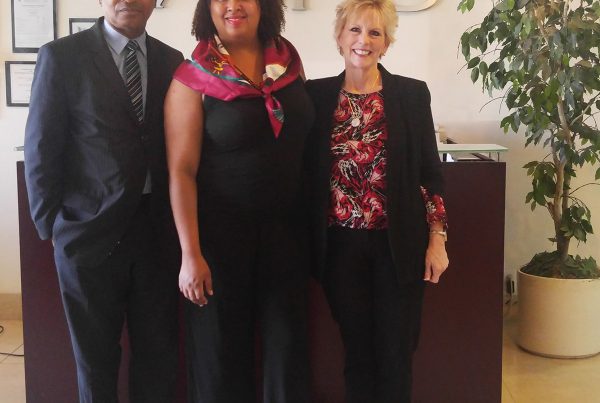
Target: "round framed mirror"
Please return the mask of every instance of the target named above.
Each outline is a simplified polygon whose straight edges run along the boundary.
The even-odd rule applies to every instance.
[[[429,8],[435,4],[437,0],[395,0],[396,10],[398,11],[409,12],[420,11]]]

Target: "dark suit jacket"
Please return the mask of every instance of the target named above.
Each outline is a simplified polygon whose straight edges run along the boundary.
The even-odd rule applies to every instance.
[[[157,233],[162,233],[170,218],[168,198],[168,186],[163,127],[163,101],[174,71],[184,58],[180,52],[147,35],[148,81],[144,124],[138,124],[128,93],[102,34],[103,17],[90,29],[52,42],[40,48],[35,71],[25,137],[25,171],[32,218],[42,239],[54,239],[56,252],[78,264],[90,266],[100,263],[111,251],[124,234],[140,202],[148,167],[151,171],[152,183],[151,207],[156,224]]]
[[[388,136],[386,144],[387,163],[386,167],[388,231],[390,245],[400,282],[422,279],[424,270],[424,258],[429,236],[424,203],[420,190],[421,184],[433,194],[442,194],[443,183],[430,106],[430,94],[424,82],[392,74],[379,65],[383,86],[384,106]],[[329,203],[331,158],[329,141],[331,136],[333,116],[344,77],[343,71],[339,76],[307,81],[307,89],[314,103],[317,117],[315,125],[307,143],[306,160],[307,164],[313,263],[317,276],[322,278],[327,248],[327,218]]]

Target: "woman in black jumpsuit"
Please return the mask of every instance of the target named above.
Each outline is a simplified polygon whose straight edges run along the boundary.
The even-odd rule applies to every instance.
[[[255,402],[255,331],[258,324],[261,334],[263,401],[272,403],[307,402],[309,394],[306,335],[306,301],[307,269],[303,226],[300,222],[300,190],[304,141],[313,121],[314,113],[303,84],[301,63],[293,46],[278,34],[283,22],[282,0],[200,0],[194,20],[194,32],[200,41],[190,60],[185,62],[176,73],[165,104],[165,119],[172,205],[182,248],[180,288],[186,298],[188,379],[190,402]]]

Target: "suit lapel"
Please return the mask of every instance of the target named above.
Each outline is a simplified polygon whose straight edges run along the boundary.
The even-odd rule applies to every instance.
[[[157,91],[160,91],[162,82],[160,78],[165,76],[161,72],[161,68],[162,64],[156,62],[155,52],[157,52],[156,45],[156,41],[148,35],[146,36],[147,58],[147,85],[145,109],[145,115],[144,120],[145,122],[153,116],[156,116],[154,111],[157,101]]]
[[[333,117],[335,109],[338,105],[339,93],[344,79],[345,73],[344,72],[327,81],[325,90],[322,92],[323,96],[318,109],[320,116],[320,126],[318,142],[318,149],[320,154],[317,160],[321,162],[320,170],[321,174],[320,182],[322,183],[322,188],[326,188],[329,193],[329,182],[332,158],[330,150],[330,142],[333,125]],[[324,200],[328,203],[328,199]]]
[[[320,136],[321,144],[320,150],[324,150],[327,154],[326,158],[321,160],[327,161],[327,165],[330,165],[329,141],[333,127],[333,117],[335,109],[338,104],[339,94],[344,78],[345,74],[343,71],[341,74],[328,81],[326,90],[323,91],[324,97],[322,100],[321,111],[321,122],[323,135]]]
[[[100,17],[90,31],[92,36],[90,42],[89,51],[92,52],[92,59],[94,64],[107,87],[107,91],[114,95],[111,97],[122,103],[123,107],[127,110],[131,118],[137,125],[138,120],[129,95],[121,75],[115,63],[110,50],[104,38],[103,31],[104,18]]]
[[[410,95],[405,93],[405,89],[401,85],[401,81],[387,71],[383,66],[379,65],[379,69],[382,76],[384,106],[386,113],[386,127],[388,135],[386,147],[386,166],[387,200],[388,206],[395,206],[398,202],[397,197],[401,197],[406,184],[406,180],[405,176],[407,172],[406,166],[407,162],[408,136],[408,129],[406,123],[406,110],[403,100]],[[393,208],[388,208],[388,217],[391,222],[398,219],[395,217]]]
[[[406,126],[404,121],[405,113],[405,107],[402,100],[408,95],[404,91],[400,86],[400,81],[395,79],[396,78],[380,65],[379,67],[382,77],[384,105],[386,113],[386,123],[388,134],[388,146],[391,152],[395,153],[404,152],[406,149],[407,138]],[[398,155],[393,157],[400,157]]]

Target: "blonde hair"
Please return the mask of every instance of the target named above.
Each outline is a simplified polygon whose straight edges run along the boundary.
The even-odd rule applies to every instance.
[[[336,17],[334,31],[335,40],[337,40],[345,26],[349,17],[359,12],[370,9],[378,12],[382,20],[385,34],[385,43],[386,47],[392,44],[395,40],[395,33],[398,23],[398,19],[395,6],[392,0],[344,0],[336,6]]]

